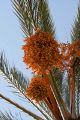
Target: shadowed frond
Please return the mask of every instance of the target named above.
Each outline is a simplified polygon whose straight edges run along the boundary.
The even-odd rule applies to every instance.
[[[49,108],[45,102],[41,102],[39,103],[43,110],[47,112],[46,113],[51,117],[49,118],[46,119],[48,120],[55,120],[55,118],[53,114],[51,112]]]
[[[60,94],[64,100],[64,101],[67,105],[68,108],[69,106],[69,93],[67,92],[69,92],[68,89],[68,87],[67,78],[68,80],[67,76],[68,77],[65,71],[63,72],[62,72],[58,69],[57,68],[53,68],[52,72],[53,78],[54,76],[56,87],[57,85],[58,90],[60,93]],[[66,93],[66,94],[65,95],[65,93]]]
[[[13,7],[15,10],[15,12],[20,22],[21,28],[25,35],[25,36],[29,36],[33,34],[36,29],[36,28],[40,28],[44,31],[52,33],[54,36],[55,31],[54,29],[54,25],[50,16],[50,13],[48,8],[48,4],[46,0],[39,0],[41,1],[33,0],[12,0],[13,6]]]
[[[80,104],[80,58],[77,58],[74,63],[75,77],[75,82],[76,80],[75,85],[75,103],[76,113],[78,117],[80,113],[80,106],[79,108]]]
[[[61,95],[62,92],[62,82],[63,76],[63,72],[62,72],[57,68],[53,68],[52,72],[53,76],[55,79],[57,87],[60,92]]]

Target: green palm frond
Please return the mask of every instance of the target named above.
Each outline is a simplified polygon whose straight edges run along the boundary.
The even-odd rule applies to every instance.
[[[15,68],[17,67],[13,67],[13,69],[12,67],[10,72],[13,77],[15,80],[15,84],[18,84],[15,86],[17,86],[19,90],[20,90],[24,93],[29,83],[29,79],[28,78],[26,79],[22,73]]]
[[[21,114],[18,119],[18,116],[16,119],[16,113],[14,117],[11,112],[7,113],[7,112],[2,113],[1,111],[0,113],[0,120],[16,120],[14,119],[19,120],[24,120],[21,118]]]
[[[57,68],[55,68],[52,70],[52,74],[55,80],[55,83],[57,87],[58,91],[63,99],[64,99],[64,103],[65,102],[67,107],[69,108],[69,97],[68,84],[67,82],[68,80],[67,81],[68,77],[66,71],[62,72]]]
[[[42,30],[48,32],[53,33],[54,36],[55,33],[54,24],[53,24],[50,14],[48,7],[48,1],[46,0],[40,0],[38,4],[39,4],[38,8],[38,12],[37,10],[38,14],[39,18],[38,16],[39,20],[39,25]]]
[[[57,68],[53,68],[52,73],[53,76],[55,80],[55,83],[61,96],[64,100],[64,101],[69,109],[69,96],[68,85],[67,81],[68,77],[67,74],[65,75],[66,72],[64,72],[66,71],[62,72]],[[65,79],[65,80],[64,81],[64,79]],[[66,98],[67,98],[67,99],[66,100]]]
[[[53,34],[53,36],[55,32],[54,27],[54,25],[50,16],[50,13],[48,8],[48,4],[46,0],[38,0],[40,1],[32,0],[12,0],[13,6],[13,7],[15,10],[15,12],[20,22],[21,28],[25,35],[25,36],[29,36],[32,35],[37,27],[41,28],[43,31],[49,32]]]
[[[80,76],[79,78],[80,74],[80,58],[76,58],[75,62],[74,62],[75,76],[75,103],[76,113],[78,117],[80,113],[80,107],[79,109],[80,101]],[[72,31],[71,38],[72,42],[76,40],[80,40],[80,1],[79,3],[77,16],[74,23]]]
[[[55,117],[54,116],[45,102],[41,102],[39,103],[43,110],[47,112],[46,113],[51,117],[47,118],[47,120],[55,120]]]
[[[0,55],[0,72],[4,74],[3,75],[7,77],[9,83],[9,80],[12,84],[13,85],[21,92],[24,93],[25,90],[28,84],[28,79],[25,78],[23,74],[14,67],[12,68],[10,68],[7,60],[5,57],[5,56],[2,52]]]
[[[0,98],[4,99],[4,100],[13,105],[25,113],[29,115],[35,119],[36,120],[45,120],[41,117],[40,117],[34,113],[26,109],[22,106],[8,98],[1,94],[0,93]]]
[[[55,77],[55,81],[58,89],[60,91],[60,95],[62,92],[62,82],[63,76],[63,72],[62,72],[57,68],[53,68],[52,73],[53,77]]]
[[[80,40],[80,3],[79,1],[78,11],[76,19],[75,19],[72,31],[71,35],[71,39],[72,41],[79,40]]]
[[[75,82],[76,80],[75,85],[75,103],[76,113],[78,117],[80,113],[80,106],[79,108],[80,104],[80,58],[77,58],[74,63],[75,77]]]

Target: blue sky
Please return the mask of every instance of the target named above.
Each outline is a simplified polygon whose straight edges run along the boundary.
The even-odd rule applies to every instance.
[[[19,23],[17,18],[14,14],[13,11],[14,11],[12,7],[11,2],[10,0],[1,0],[0,3],[0,51],[4,51],[4,52],[6,55],[11,66],[15,65],[19,70],[23,72],[26,77],[31,78],[31,72],[30,70],[26,70],[26,67],[22,61],[23,54],[23,50],[22,52],[21,48],[23,44],[23,41],[24,37],[22,31],[21,31]],[[72,25],[75,19],[77,13],[78,1],[79,0],[48,0],[49,2],[49,6],[53,20],[55,24],[56,32],[56,37],[58,41],[62,42],[66,42],[71,40],[70,38],[71,28],[72,30]],[[0,84],[0,89],[3,84],[4,88],[3,90],[1,89],[5,94],[5,90],[7,89],[4,84],[5,84],[5,81],[1,81]],[[2,103],[5,103],[2,100],[0,103],[0,107]]]

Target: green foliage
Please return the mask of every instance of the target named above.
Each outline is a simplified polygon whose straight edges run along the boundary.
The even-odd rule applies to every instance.
[[[74,63],[74,67],[73,65],[75,72],[75,97],[76,95],[75,99],[75,103],[76,113],[78,117],[80,113],[79,109],[80,111],[79,105],[80,107],[80,58],[77,58]]]
[[[14,117],[11,112],[9,113],[5,112],[5,113],[0,112],[0,120],[16,120],[14,119],[18,120],[22,120],[21,115],[18,119],[18,117],[16,117],[16,113]]]
[[[78,13],[76,19],[75,19],[72,31],[71,38],[72,42],[76,40],[80,40],[80,4],[78,8]]]
[[[80,76],[79,78],[80,74],[80,63],[79,65],[80,61],[80,58],[76,58],[75,62],[74,62],[75,76],[75,103],[76,113],[78,117],[80,113],[80,110],[79,105],[80,103]],[[72,42],[76,40],[80,40],[80,1],[79,3],[77,16],[74,23],[72,30],[71,38]]]
[[[36,29],[36,28],[40,27],[38,28],[41,28],[41,30],[52,33],[54,35],[55,32],[53,22],[52,24],[52,19],[51,19],[48,7],[48,4],[46,0],[38,0],[40,1],[32,0],[13,0],[12,3],[13,1],[13,6],[15,10],[15,14],[16,14],[20,22],[21,28],[25,35],[25,37],[32,35]]]
[[[37,25],[41,27],[40,28],[44,31],[48,32],[53,33],[54,36],[55,32],[54,25],[53,23],[49,12],[47,0],[40,0],[38,4],[39,4],[38,9],[39,23],[38,24],[40,25]]]
[[[63,76],[63,72],[62,72],[58,69],[57,68],[53,68],[52,73],[56,83],[57,87],[60,92],[61,95],[62,92],[62,84]]]
[[[25,90],[27,86],[29,81],[27,81],[29,80],[25,78],[23,74],[14,67],[12,68],[10,68],[7,60],[5,57],[5,56],[2,52],[0,55],[0,72],[3,73],[4,77],[5,75],[8,81],[9,82],[13,84],[11,85],[14,85],[20,92],[24,93]]]

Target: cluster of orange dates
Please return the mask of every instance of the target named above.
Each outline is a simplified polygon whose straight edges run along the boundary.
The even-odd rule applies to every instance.
[[[45,98],[49,96],[50,87],[48,79],[48,76],[45,74],[41,76],[37,75],[36,77],[32,78],[31,83],[30,81],[29,89],[28,87],[26,95],[30,97],[31,99],[36,101],[37,102],[41,101],[45,99],[47,99]]]
[[[43,84],[45,83],[43,79],[47,80],[48,83],[48,80],[44,78],[46,77],[41,78],[40,75],[41,74],[46,75],[46,71],[50,71],[53,67],[56,67],[62,70],[66,69],[67,70],[69,71],[71,68],[76,58],[76,57],[80,56],[80,41],[78,40],[77,40],[71,44],[70,43],[66,44],[60,44],[53,38],[51,34],[46,32],[42,32],[41,30],[37,30],[35,34],[25,39],[25,45],[23,45],[24,55],[23,59],[24,63],[30,67],[34,72],[35,70],[37,74],[35,78],[32,78],[32,79],[26,93],[29,97],[37,101],[44,99],[47,93],[49,86],[47,88],[47,84]]]

